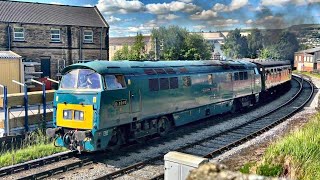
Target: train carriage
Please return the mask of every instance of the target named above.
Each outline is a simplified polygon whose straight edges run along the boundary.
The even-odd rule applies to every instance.
[[[262,60],[264,61],[251,61],[256,64],[261,75],[262,81],[262,91],[266,91],[273,88],[278,87],[282,84],[290,82],[291,78],[291,65],[290,61],[268,61]]]
[[[48,135],[55,138],[55,145],[79,150],[90,151],[102,150],[108,147],[115,147],[126,142],[137,140],[146,136],[154,134],[165,135],[172,126],[180,126],[213,115],[231,111],[234,112],[243,107],[249,106],[258,102],[263,83],[256,64],[246,61],[229,61],[144,61],[140,62],[134,61],[113,62],[103,61],[96,61],[80,64],[76,64],[66,67],[63,72],[63,76],[54,98],[54,124],[55,128],[46,130]]]

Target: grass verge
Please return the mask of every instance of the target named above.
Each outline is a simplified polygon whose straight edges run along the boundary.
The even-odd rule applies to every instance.
[[[13,146],[8,150],[4,150],[6,151],[1,150],[0,155],[0,168],[3,167],[20,163],[51,155],[56,153],[66,151],[66,149],[64,148],[58,147],[54,147],[52,140],[45,136],[45,134],[40,131],[37,131],[32,133],[23,141],[21,145],[17,146]]]
[[[302,128],[284,137],[268,147],[261,161],[257,163],[256,167],[250,167],[251,172],[266,176],[285,176],[294,179],[305,179],[307,180],[320,179],[320,117],[320,113],[318,113]],[[247,169],[244,166],[243,169]]]
[[[315,78],[319,78],[320,80],[320,74],[318,73],[314,73],[302,71],[298,71],[297,70],[293,71],[294,73],[301,74],[308,76],[315,77]]]

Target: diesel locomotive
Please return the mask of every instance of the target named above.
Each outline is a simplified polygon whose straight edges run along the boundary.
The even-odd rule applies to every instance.
[[[156,134],[163,136],[172,128],[214,115],[229,112],[235,112],[244,107],[251,106],[259,102],[259,96],[284,84],[288,84],[291,78],[291,66],[289,61],[268,61],[252,62],[241,60],[228,60],[226,61],[123,61],[119,62],[97,61],[75,64],[67,67],[62,71],[63,76],[60,82],[59,87],[54,96],[53,121],[54,128],[47,129],[47,135],[55,138],[54,145],[66,147],[73,150],[84,151],[95,151],[113,148],[130,141],[140,140],[147,136]]]

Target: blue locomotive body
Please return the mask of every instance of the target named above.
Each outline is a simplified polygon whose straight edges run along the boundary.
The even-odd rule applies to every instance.
[[[56,138],[55,144],[73,149],[88,151],[102,150],[111,147],[115,147],[126,142],[136,140],[152,134],[165,135],[171,127],[183,125],[206,117],[231,111],[235,113],[239,108],[252,105],[258,102],[263,83],[261,76],[261,71],[257,65],[251,62],[238,60],[230,60],[228,61],[145,61],[141,62],[129,61],[118,62],[96,61],[80,64],[75,64],[65,68],[59,89],[55,92],[54,105],[54,124],[55,128],[47,130],[47,134]]]

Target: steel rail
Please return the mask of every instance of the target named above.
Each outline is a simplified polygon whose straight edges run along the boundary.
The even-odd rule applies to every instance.
[[[99,161],[98,157],[93,154],[91,154],[91,155],[76,162],[70,163],[61,167],[56,167],[48,170],[23,177],[22,179],[40,179],[47,178],[54,175],[71,170],[94,163],[94,162]],[[162,160],[163,158],[164,153],[158,156],[129,166],[116,171],[103,176],[96,179],[114,179],[114,178],[122,176],[129,173],[140,169],[149,164],[158,160]],[[176,149],[176,151],[178,151],[191,147],[195,145],[206,141],[213,138],[214,137],[210,137],[205,139],[204,139],[195,143],[190,144],[186,146]],[[217,136],[222,135],[222,133],[217,134],[219,135],[214,135]],[[300,88],[301,90],[301,85]]]
[[[232,148],[242,144],[260,135],[274,127],[279,124],[283,122],[287,119],[292,116],[298,111],[302,109],[310,100],[312,97],[314,93],[314,86],[312,82],[310,81],[303,80],[301,77],[302,81],[302,82],[300,82],[301,85],[298,93],[292,98],[287,102],[279,107],[278,109],[270,111],[269,115],[270,114],[275,112],[287,105],[291,103],[301,94],[303,87],[303,82],[307,82],[308,82],[311,87],[311,92],[305,101],[298,107],[290,113],[283,116],[279,119],[268,125],[250,134],[245,137],[228,144],[205,155],[202,157],[207,158],[211,158],[215,157]],[[164,174],[160,174],[160,175],[154,177],[150,180],[160,180],[164,179]],[[256,120],[259,118],[260,120],[260,117],[258,117]]]
[[[303,88],[303,83],[302,85],[303,80],[301,77],[301,83],[297,80],[299,84],[299,91],[289,100],[285,103],[280,106],[277,109],[271,110],[264,114],[248,122],[241,125],[215,135],[201,140],[194,143],[191,143],[183,147],[173,150],[176,151],[181,151],[189,148],[217,137],[219,137],[225,134],[241,127],[243,127],[251,123],[269,115],[270,114],[277,111],[283,107],[289,104],[295,100],[301,93]],[[124,175],[134,171],[138,169],[141,169],[150,163],[158,160],[162,160],[165,153],[161,155],[160,155],[148,160],[139,162],[135,164],[118,170],[100,177],[95,180],[113,179]],[[221,148],[215,151],[222,153],[222,150],[230,148],[233,145],[229,144],[229,147],[224,147],[224,149]],[[151,179],[163,179],[164,175],[165,174],[160,175],[153,178]],[[245,139],[249,140],[249,136],[250,137],[252,138],[257,136],[258,135],[257,133],[254,137],[254,134],[250,134]],[[312,93],[311,94],[308,98],[307,103],[309,101],[313,94],[313,85],[311,85],[312,89]],[[268,130],[266,127],[265,129],[261,130],[262,133]],[[269,130],[271,127],[270,125]],[[214,153],[209,153],[212,154]],[[208,156],[203,156],[206,157]]]
[[[67,151],[65,152],[59,153],[49,156],[43,158],[35,159],[37,160],[32,160],[27,162],[14,165],[2,168],[0,168],[0,177],[17,173],[24,170],[27,170],[41,166],[49,164],[56,162],[74,157],[77,154],[73,151]]]

